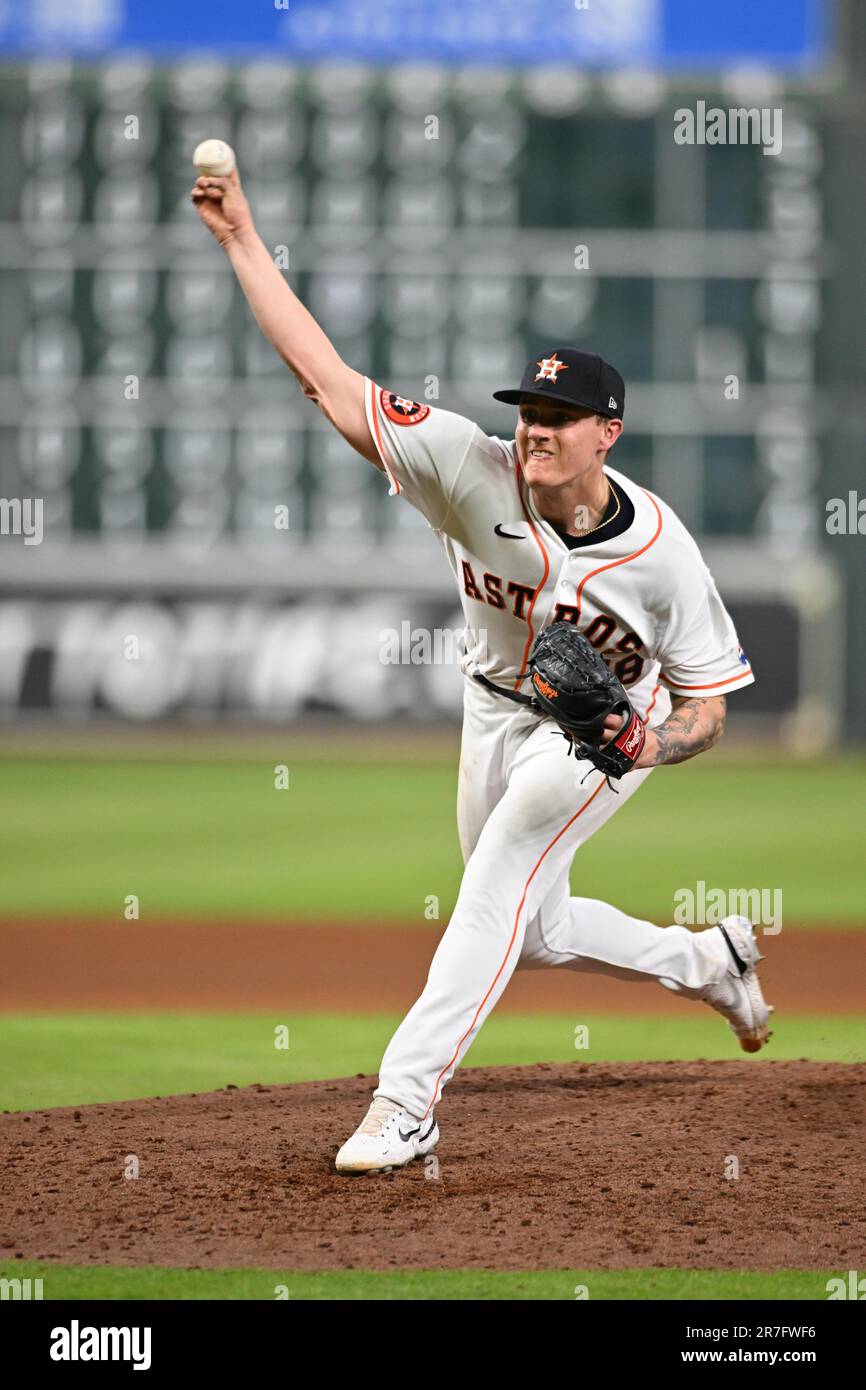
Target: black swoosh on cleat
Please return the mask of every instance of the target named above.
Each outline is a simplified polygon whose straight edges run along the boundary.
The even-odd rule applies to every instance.
[[[516,535],[502,530],[502,523],[494,525],[494,533],[501,538],[514,539],[525,539],[525,535]]]
[[[398,1133],[399,1137],[403,1142],[407,1142],[412,1137],[420,1131],[421,1126],[420,1125],[415,1129],[405,1134],[398,1126]]]
[[[748,963],[743,960],[738,954],[724,926],[719,923],[719,929],[738,968],[741,976],[743,976],[749,968]]]

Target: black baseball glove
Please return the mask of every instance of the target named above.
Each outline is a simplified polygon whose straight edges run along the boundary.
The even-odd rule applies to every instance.
[[[644,746],[645,726],[631,705],[623,685],[606,664],[599,653],[571,622],[561,621],[539,631],[528,657],[534,705],[557,722],[578,758],[589,760],[609,778],[618,779],[633,768]],[[605,733],[605,719],[610,715],[621,716],[621,727],[607,743],[601,743]]]

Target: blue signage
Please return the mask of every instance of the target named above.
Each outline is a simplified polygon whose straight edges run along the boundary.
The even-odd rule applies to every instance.
[[[806,72],[827,62],[830,54],[832,0],[614,0],[72,0],[59,4],[20,2],[0,5],[0,54],[21,56],[45,54],[87,57],[133,52],[171,59],[210,54],[239,59],[261,57],[300,62],[355,60],[391,66],[400,63],[490,64],[525,67],[552,63],[606,69],[640,65],[663,70],[699,72],[737,64],[759,64],[793,73]]]

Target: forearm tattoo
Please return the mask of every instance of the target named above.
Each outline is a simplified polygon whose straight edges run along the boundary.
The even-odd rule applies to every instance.
[[[724,697],[715,697],[708,699],[691,698],[683,700],[675,706],[668,718],[653,731],[657,741],[657,754],[656,761],[658,765],[680,763],[712,747],[720,738],[724,728],[726,708]]]

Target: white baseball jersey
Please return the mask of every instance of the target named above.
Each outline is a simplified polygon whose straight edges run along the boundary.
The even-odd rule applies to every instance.
[[[627,514],[626,528],[603,527],[574,550],[538,512],[518,463],[515,442],[488,436],[466,417],[408,400],[365,380],[366,416],[394,495],[401,495],[421,512],[443,546],[458,585],[466,621],[463,673],[478,671],[495,683],[520,691],[527,680],[527,660],[533,638],[540,629],[562,619],[575,622],[620,678],[639,714],[653,724],[670,711],[669,694],[702,697],[725,694],[754,682],[733,624],[695,542],[668,504],[608,466],[604,472],[615,485]]]

